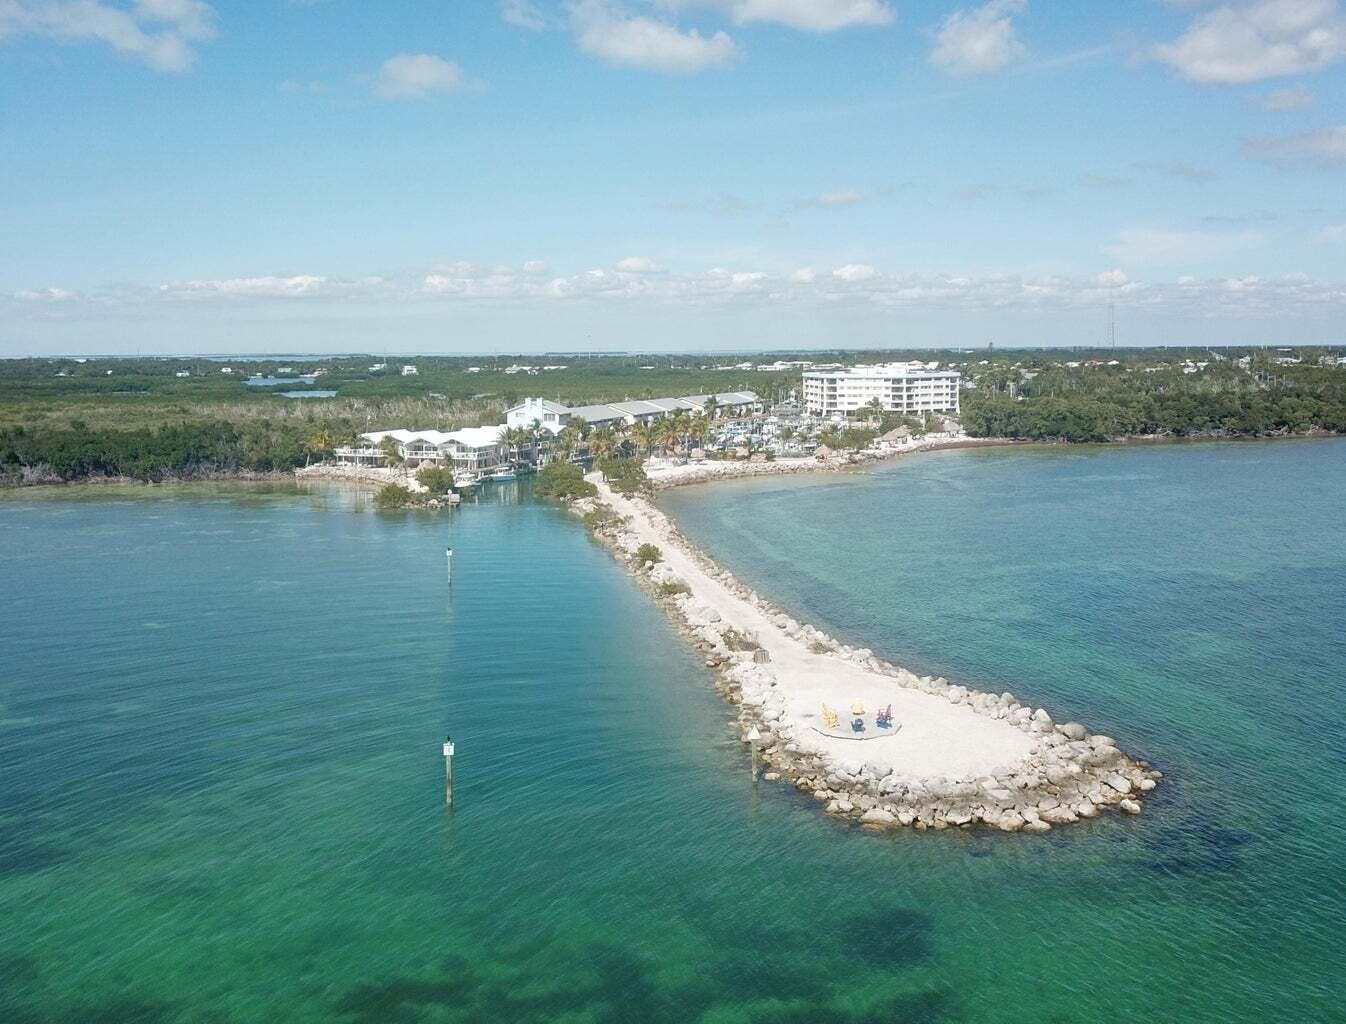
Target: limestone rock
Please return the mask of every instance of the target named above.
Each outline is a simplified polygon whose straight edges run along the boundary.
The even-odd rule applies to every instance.
[[[1082,724],[1075,722],[1069,722],[1059,727],[1061,732],[1069,739],[1073,741],[1082,741],[1086,739],[1088,735],[1087,730]]]
[[[1125,795],[1131,792],[1131,782],[1123,776],[1115,773],[1105,779],[1107,785],[1121,794]]]

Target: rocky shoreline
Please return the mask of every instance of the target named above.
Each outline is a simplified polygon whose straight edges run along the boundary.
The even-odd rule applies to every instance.
[[[984,693],[912,672],[878,659],[871,650],[846,645],[780,611],[687,541],[672,522],[645,498],[615,495],[593,476],[601,497],[573,502],[572,511],[585,516],[594,533],[662,609],[715,673],[716,689],[736,708],[739,737],[747,744],[749,729],[758,729],[765,781],[781,781],[811,795],[831,815],[877,831],[909,827],[918,831],[981,827],[1039,833],[1114,809],[1136,815],[1162,775],[1146,763],[1126,757],[1112,739],[1075,722],[1057,724],[1046,710],[1023,705],[1012,693]],[[697,596],[698,585],[718,586],[766,617],[785,642],[805,646],[812,657],[835,659],[839,669],[881,676],[894,688],[954,706],[1022,733],[1027,755],[983,772],[925,777],[898,771],[870,751],[883,745],[857,744],[853,758],[835,756],[792,709],[790,682],[773,663],[769,652]],[[679,552],[695,570],[680,575],[666,562],[641,562],[635,552],[654,535],[666,549]]]

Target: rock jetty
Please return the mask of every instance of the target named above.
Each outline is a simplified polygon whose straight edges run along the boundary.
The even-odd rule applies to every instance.
[[[900,668],[789,616],[729,574],[683,537],[674,524],[645,498],[615,494],[597,475],[590,475],[601,495],[573,503],[574,512],[587,515],[596,535],[648,591],[715,672],[716,688],[736,710],[736,727],[745,744],[750,729],[757,728],[766,781],[782,781],[811,796],[826,813],[875,831],[909,827],[918,831],[986,827],[1008,832],[1040,833],[1112,810],[1136,815],[1162,775],[1144,762],[1127,757],[1110,736],[1094,733],[1078,722],[1056,722],[1048,711],[1021,703],[1012,693],[989,694]],[[897,728],[892,733],[855,738],[826,727],[819,710],[828,700],[845,717],[853,695],[862,697],[870,710],[890,703]],[[660,560],[643,562],[636,553],[647,543],[660,548]]]

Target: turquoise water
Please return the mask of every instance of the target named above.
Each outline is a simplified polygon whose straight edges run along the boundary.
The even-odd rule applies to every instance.
[[[1028,697],[1110,733],[1169,773],[1141,819],[1106,818],[1045,836],[866,834],[827,821],[787,788],[753,783],[706,671],[636,588],[566,514],[529,500],[526,483],[499,487],[451,517],[379,515],[337,492],[200,487],[0,503],[0,1021],[903,1021],[1336,1020],[1346,971],[1343,800],[1346,577],[1346,445],[1325,443],[1075,452],[967,452],[910,460],[864,476],[688,489],[666,497],[688,530],[738,573],[818,624],[906,664]],[[443,809],[443,733],[458,740],[456,807]],[[453,587],[445,583],[444,546],[456,549]]]

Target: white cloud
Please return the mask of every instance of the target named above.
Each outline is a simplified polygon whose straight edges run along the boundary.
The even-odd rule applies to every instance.
[[[1175,178],[1202,182],[1214,180],[1218,177],[1217,173],[1210,168],[1178,160],[1146,160],[1136,162],[1135,167],[1140,170],[1157,172]]]
[[[610,63],[676,74],[688,74],[731,62],[738,56],[737,45],[723,30],[706,37],[695,29],[684,31],[669,23],[654,18],[631,15],[607,0],[580,0],[570,6],[572,22],[580,49]]]
[[[849,264],[834,269],[832,273],[833,277],[848,282],[857,282],[869,280],[877,276],[878,272],[875,267],[865,264]]]
[[[463,71],[457,64],[429,54],[415,54],[403,53],[391,57],[382,64],[374,80],[374,92],[384,98],[419,98],[434,92],[456,90],[464,85]]]
[[[523,271],[527,274],[542,274],[546,272],[548,268],[547,264],[543,261],[539,260],[530,260],[525,262],[522,266]]]
[[[22,290],[14,293],[14,297],[24,302],[33,303],[59,303],[73,301],[78,297],[75,292],[57,287],[45,287],[47,288]]]
[[[882,0],[659,0],[661,6],[675,10],[699,6],[718,8],[737,24],[760,23],[774,23],[802,31],[825,33],[853,27],[888,25],[894,20],[893,10]]]
[[[619,261],[616,265],[617,270],[628,273],[662,273],[666,269],[648,257],[628,257]]]
[[[1246,140],[1243,147],[1245,155],[1277,165],[1286,166],[1307,164],[1322,167],[1332,167],[1346,164],[1346,124],[1331,128],[1299,135],[1259,137]]]
[[[992,0],[980,8],[955,11],[944,19],[936,35],[936,46],[930,56],[930,63],[952,74],[979,74],[997,71],[1026,56],[1028,51],[1015,34],[1013,17],[1027,9],[1027,0]]]
[[[299,274],[290,276],[276,276],[270,275],[223,279],[196,279],[159,285],[159,292],[166,297],[217,297],[290,298],[319,295],[328,289],[328,278],[318,275]]]
[[[842,190],[820,194],[809,201],[810,205],[815,205],[827,208],[837,208],[855,205],[863,200],[861,194],[853,190]]]
[[[1238,84],[1317,71],[1346,56],[1346,21],[1336,0],[1255,0],[1237,4],[1225,4],[1199,15],[1175,42],[1154,47],[1153,55],[1192,81],[1211,84]]]
[[[1346,223],[1330,225],[1322,229],[1318,236],[1318,241],[1333,243],[1342,242],[1346,242]]]
[[[1253,232],[1230,234],[1167,230],[1141,227],[1134,227],[1120,232],[1117,242],[1104,247],[1102,251],[1120,264],[1134,268],[1167,267],[1197,265],[1222,258],[1255,245],[1261,237]]]
[[[200,0],[137,0],[128,9],[95,0],[0,0],[0,39],[29,35],[70,43],[94,41],[103,43],[158,70],[176,72],[187,70],[197,58],[193,44],[213,39],[216,34],[214,8]]]
[[[547,24],[546,19],[539,8],[529,0],[500,0],[501,19],[514,26],[536,31],[544,29]]]
[[[399,323],[433,323],[457,310],[485,308],[514,325],[582,323],[586,332],[609,316],[649,318],[649,323],[693,330],[715,312],[733,310],[735,325],[746,323],[738,315],[771,317],[759,323],[780,324],[780,314],[806,311],[838,317],[836,326],[891,323],[890,313],[900,311],[939,318],[956,332],[972,324],[1062,325],[1059,314],[1083,313],[1091,324],[1111,297],[1124,304],[1128,318],[1168,318],[1175,325],[1220,319],[1232,326],[1262,318],[1252,338],[1291,325],[1297,331],[1330,333],[1346,314],[1346,281],[1317,279],[1299,273],[1272,277],[1244,274],[1221,277],[1175,276],[1166,281],[1133,279],[1136,271],[1119,259],[1116,268],[1084,278],[1056,274],[892,272],[855,264],[822,274],[806,269],[779,276],[748,266],[642,274],[597,268],[566,275],[528,274],[509,267],[454,262],[400,278],[334,278],[319,274],[270,275],[170,282],[158,287],[117,287],[75,292],[57,287],[0,294],[0,326],[22,325],[22,331],[59,324],[106,324],[110,316],[154,334],[191,322],[203,329],[272,326],[288,332],[302,319],[328,331],[336,323],[388,323],[388,317],[405,316]],[[1225,242],[1170,235],[1127,242],[1134,248],[1144,244],[1143,258],[1167,254],[1230,248]],[[1336,225],[1323,240],[1346,241],[1346,225]],[[302,305],[303,318],[286,317],[282,308]],[[1054,339],[1063,343],[1075,339],[1065,327]],[[652,348],[670,337],[650,334]]]
[[[321,94],[327,91],[327,85],[320,81],[304,81],[284,80],[278,84],[278,90],[283,93],[294,94]]]
[[[1272,112],[1283,112],[1304,109],[1312,106],[1314,99],[1313,93],[1309,89],[1302,87],[1294,87],[1275,90],[1265,97],[1260,106],[1263,111]]]
[[[1113,189],[1131,187],[1134,183],[1134,179],[1125,176],[1110,174],[1084,173],[1077,180],[1079,185],[1089,188],[1104,189]]]

